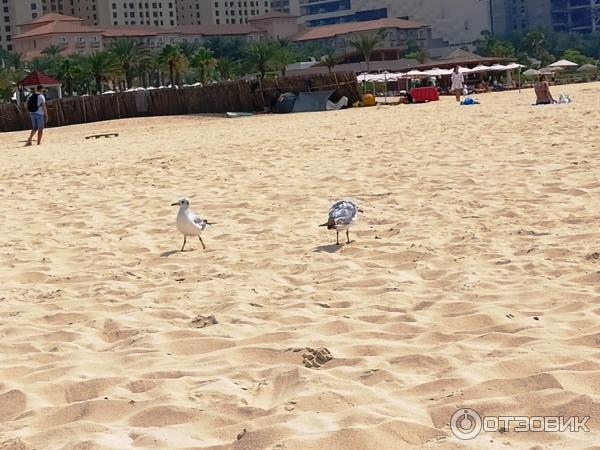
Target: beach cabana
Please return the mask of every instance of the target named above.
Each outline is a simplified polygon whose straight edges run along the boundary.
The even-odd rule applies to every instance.
[[[548,67],[557,68],[563,68],[576,67],[579,65],[575,63],[565,59],[561,59],[549,65]]]
[[[52,88],[56,89],[57,93],[57,98],[62,99],[62,83],[59,81],[38,70],[35,70],[30,73],[22,80],[18,84],[19,89],[22,93],[25,90],[35,90],[36,87],[40,85],[46,88]]]

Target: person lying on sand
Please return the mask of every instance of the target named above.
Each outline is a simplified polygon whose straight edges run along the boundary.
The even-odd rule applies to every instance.
[[[536,105],[542,105],[555,103],[549,88],[549,85],[544,75],[541,75],[538,82],[535,84],[534,88],[536,96]]]

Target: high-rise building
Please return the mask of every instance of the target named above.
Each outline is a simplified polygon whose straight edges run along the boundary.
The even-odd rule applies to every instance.
[[[60,14],[69,14],[69,7],[71,3],[71,0],[42,0],[42,7],[44,14],[53,12]]]
[[[176,0],[70,0],[69,11],[70,15],[82,18],[90,25],[109,26],[117,25],[121,26],[126,25],[147,25],[163,27],[171,27],[177,25],[177,11]]]
[[[497,35],[504,35],[517,32],[524,32],[529,29],[536,28],[544,28],[548,29],[552,27],[552,21],[550,0],[492,0],[493,27],[491,31]]]
[[[235,24],[244,24],[254,17],[264,14],[270,11],[271,7],[271,0],[177,0],[178,18],[179,25],[212,25]]]
[[[534,28],[542,28],[556,31],[591,32],[600,30],[600,0],[492,0],[493,24],[493,32],[499,35],[525,31]]]
[[[373,20],[384,18],[398,18],[423,22],[431,25],[433,40],[454,45],[469,43],[479,39],[482,31],[491,29],[491,16],[490,0],[272,0],[273,9],[300,16],[300,21],[310,27],[349,22]]]
[[[591,32],[600,31],[600,0],[550,0],[551,4],[552,23],[555,31],[564,31]]]
[[[13,36],[19,33],[18,25],[22,23],[26,23],[43,15],[42,0],[0,0],[0,48],[12,50],[13,48],[11,41]]]

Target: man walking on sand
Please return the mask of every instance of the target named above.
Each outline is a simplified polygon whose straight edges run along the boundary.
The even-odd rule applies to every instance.
[[[39,85],[36,89],[36,92],[31,94],[28,100],[27,105],[30,115],[32,123],[32,130],[26,146],[31,146],[33,138],[37,132],[37,144],[40,145],[42,140],[44,127],[45,127],[48,117],[48,112],[46,104],[46,100],[43,94],[43,86]]]

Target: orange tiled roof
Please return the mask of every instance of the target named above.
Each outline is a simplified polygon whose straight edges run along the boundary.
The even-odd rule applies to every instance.
[[[427,27],[424,23],[393,18],[385,18],[371,21],[354,22],[309,28],[293,37],[293,41],[304,41],[309,40],[331,38],[340,35],[370,31],[386,28],[415,29]]]
[[[68,22],[83,22],[83,19],[76,17],[68,16],[55,13],[49,13],[27,23],[21,24],[21,26],[26,25],[43,24],[57,21]]]
[[[77,22],[70,22],[56,21],[45,24],[13,37],[14,40],[53,34],[70,34],[74,33],[79,34],[101,34],[102,30],[98,28],[82,25]]]

